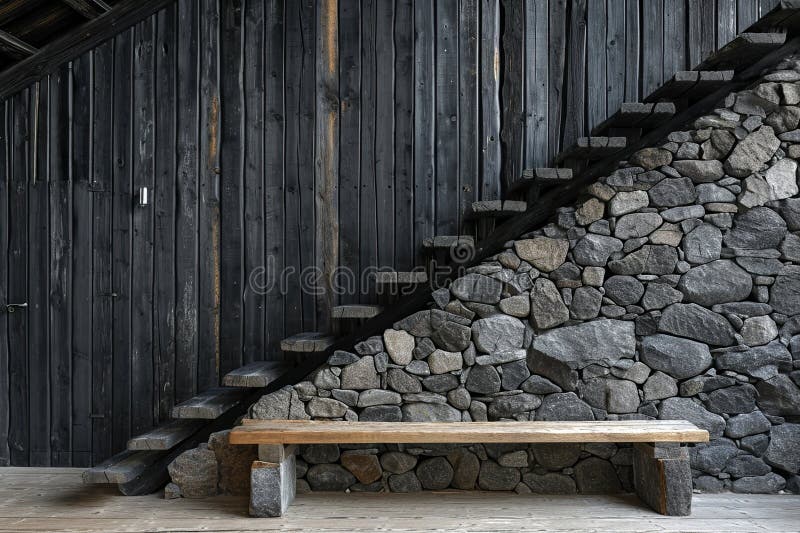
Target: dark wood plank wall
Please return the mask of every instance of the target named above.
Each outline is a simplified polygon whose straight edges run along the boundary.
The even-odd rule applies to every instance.
[[[226,371],[256,360],[282,358],[277,343],[287,335],[326,327],[332,303],[373,302],[373,290],[358,274],[376,266],[406,270],[422,263],[421,242],[427,236],[460,232],[464,208],[473,200],[499,198],[507,183],[528,165],[548,165],[552,156],[616,110],[623,101],[636,101],[679,69],[690,67],[773,7],[774,0],[252,0],[183,0],[59,69],[55,74],[0,104],[0,406],[0,465],[89,465],[123,448],[129,436],[167,418],[172,405],[216,383]],[[150,206],[138,207],[139,188],[149,188]]]

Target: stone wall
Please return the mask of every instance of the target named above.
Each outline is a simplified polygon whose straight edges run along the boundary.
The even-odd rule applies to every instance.
[[[705,491],[767,492],[800,491],[800,208],[796,159],[800,158],[800,61],[791,58],[751,88],[728,97],[713,114],[699,118],[685,131],[672,132],[660,146],[638,151],[614,173],[595,182],[575,206],[561,209],[549,225],[509,243],[505,250],[434,293],[435,303],[347,351],[338,351],[307,380],[266,396],[250,408],[252,418],[328,419],[390,421],[688,419],[711,433],[711,444],[694,446],[691,455],[695,487]],[[305,446],[298,460],[298,490],[370,490],[409,491],[446,488],[530,491],[547,493],[606,492],[631,488],[631,448],[613,445],[477,445],[469,446]]]

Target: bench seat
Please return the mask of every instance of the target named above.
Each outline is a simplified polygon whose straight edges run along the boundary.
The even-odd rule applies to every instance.
[[[368,422],[285,420],[246,420],[243,425],[232,429],[229,443],[241,445],[259,445],[259,459],[253,463],[251,473],[251,496],[250,511],[253,516],[282,516],[295,496],[295,454],[298,444],[368,444],[389,443],[393,444],[540,443],[634,443],[633,473],[635,490],[643,501],[662,514],[686,516],[691,510],[692,481],[688,451],[684,444],[709,441],[709,433],[689,422],[677,420],[490,422]]]

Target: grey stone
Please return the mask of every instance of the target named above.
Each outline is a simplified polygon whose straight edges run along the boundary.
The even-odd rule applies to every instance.
[[[641,304],[645,310],[662,309],[674,303],[682,302],[683,298],[683,293],[675,289],[664,283],[656,283],[650,282],[647,286],[641,300]]]
[[[724,482],[715,476],[702,475],[693,479],[693,488],[703,493],[719,493],[724,491]]]
[[[489,404],[488,409],[488,415],[491,419],[510,418],[517,414],[532,411],[536,409],[541,405],[542,401],[540,397],[536,395],[526,393],[516,394],[517,395],[499,397]]]
[[[423,359],[430,355],[436,348],[435,344],[428,338],[424,337],[416,339],[416,346],[412,353],[415,359]]]
[[[644,384],[652,370],[643,363],[637,361],[628,367],[627,368],[623,367],[621,368],[616,366],[611,369],[611,373],[618,378],[628,380],[638,384]],[[624,360],[620,360],[617,364],[624,362],[630,362],[630,360],[626,359]],[[584,372],[584,378],[585,376],[585,370]]]
[[[293,501],[298,487],[302,491],[305,481],[301,484],[295,480],[295,464],[296,460],[295,455],[291,455],[279,464],[255,462],[250,474],[250,515],[256,517],[274,517],[283,515]]]
[[[476,455],[462,448],[459,448],[448,455],[448,459],[452,465],[454,470],[453,478],[451,484],[454,488],[464,490],[471,490],[475,488],[480,470],[480,461]]]
[[[399,330],[404,330],[416,337],[429,337],[432,335],[433,331],[430,320],[431,314],[430,310],[424,310],[413,314],[399,321],[394,324],[394,329]]]
[[[612,464],[608,461],[595,457],[590,457],[579,462],[575,466],[575,479],[579,492],[583,494],[600,494],[617,493],[623,491],[622,485]]]
[[[769,473],[772,469],[761,459],[748,454],[743,454],[734,457],[727,462],[724,471],[735,478],[739,478],[753,476],[761,476]]]
[[[508,452],[499,457],[497,461],[500,466],[509,467],[525,468],[529,467],[528,454],[526,450],[517,450],[519,451]]]
[[[366,340],[355,345],[356,352],[360,355],[374,355],[385,350],[381,338],[377,336],[373,336]]]
[[[513,317],[502,315],[497,315],[492,317],[476,320],[472,326],[472,338],[477,348],[481,351],[487,353],[502,351],[514,350],[522,347],[525,334],[525,325],[519,320]]]
[[[725,431],[725,436],[736,439],[765,432],[770,430],[771,425],[769,421],[761,412],[756,410],[750,413],[733,416],[728,419]]]
[[[360,408],[379,405],[400,405],[402,402],[400,394],[396,392],[380,389],[371,389],[360,393],[357,405]]]
[[[522,351],[523,356],[522,360],[512,362],[502,365],[502,376],[501,385],[504,390],[518,390],[523,382],[531,375],[525,360],[525,350]]]
[[[323,418],[338,418],[343,416],[347,411],[347,405],[337,400],[329,398],[312,397],[306,407],[307,411],[312,417]]]
[[[612,216],[619,216],[634,212],[648,205],[649,201],[647,192],[643,191],[623,191],[617,193],[608,203],[608,213]]]
[[[734,227],[724,237],[724,243],[731,248],[750,250],[763,250],[777,247],[786,235],[787,227],[782,218],[774,211],[766,207],[756,207],[734,218]]]
[[[564,303],[558,290],[551,280],[540,278],[534,282],[530,297],[531,319],[532,324],[538,329],[549,329],[564,323],[569,319],[569,311],[567,307]]]
[[[459,352],[450,352],[442,350],[436,350],[427,359],[431,373],[436,374],[441,374],[461,369],[463,364],[462,354]]]
[[[311,487],[313,491],[344,491],[357,481],[351,473],[341,466],[337,464],[317,464],[310,467],[306,475],[306,479]]]
[[[472,273],[463,276],[454,280],[450,287],[451,293],[457,298],[463,301],[467,301],[491,304],[495,304],[500,301],[503,288],[502,282],[491,277]]]
[[[561,388],[545,378],[537,375],[532,375],[522,383],[519,387],[524,391],[529,393],[542,395],[561,392]]]
[[[403,421],[408,422],[456,422],[461,421],[461,412],[458,410],[446,404],[414,403],[407,403],[401,406],[403,417]]]
[[[690,340],[662,334],[645,337],[642,341],[641,360],[651,368],[664,372],[678,379],[686,379],[700,374],[710,367],[712,363],[712,358],[708,347],[704,344]]]
[[[763,457],[766,462],[771,465],[786,472],[795,474],[800,471],[800,440],[800,424],[791,424],[787,423],[773,427],[770,433],[770,442],[765,452]]]
[[[683,243],[682,247],[687,261],[697,264],[704,264],[719,259],[722,246],[722,234],[719,228],[710,224],[702,224],[687,234],[683,239]]]
[[[346,366],[342,368],[341,379],[341,388],[348,390],[362,390],[380,388],[380,378],[375,367],[373,356],[364,356],[359,361]]]
[[[672,165],[681,175],[689,178],[696,183],[706,183],[713,182],[721,178],[724,174],[723,165],[717,160],[684,160],[680,161],[674,161]]]
[[[678,261],[677,251],[674,247],[663,245],[646,245],[641,248],[631,253],[619,260],[613,260],[608,263],[608,268],[616,274],[625,275],[631,275],[648,274],[661,275],[672,274]]]
[[[700,156],[700,145],[696,143],[692,142],[686,142],[681,144],[676,155],[676,159],[698,159]]]
[[[769,437],[764,434],[757,434],[744,437],[740,440],[740,445],[741,449],[761,457],[769,445]]]
[[[336,350],[328,359],[327,363],[332,366],[343,366],[354,363],[360,359],[358,355],[348,352],[340,350]]]
[[[431,339],[437,347],[441,348],[447,351],[461,351],[465,349],[469,346],[471,335],[471,331],[469,327],[470,320],[460,316],[438,310],[431,310],[431,326],[433,330],[431,335]]]
[[[678,395],[678,387],[675,379],[663,372],[656,372],[648,378],[643,387],[644,397],[644,401],[660,400]]]
[[[596,378],[584,382],[580,388],[583,399],[592,406],[613,413],[632,413],[637,411],[640,402],[637,385],[631,381],[614,379]]]
[[[333,463],[339,459],[340,455],[339,447],[334,444],[311,444],[301,446],[299,451],[301,456],[306,463],[313,464]]]
[[[552,421],[565,420],[567,421],[594,420],[594,414],[590,406],[584,402],[573,392],[568,392],[564,393],[556,393],[545,396],[540,407],[536,411],[536,420]]]
[[[415,347],[415,338],[407,332],[400,330],[386,329],[383,335],[383,340],[389,356],[395,364],[402,365],[407,365],[413,359],[413,351]]]
[[[716,439],[722,436],[726,424],[725,419],[721,416],[710,412],[690,399],[686,398],[672,397],[663,400],[660,407],[658,418],[662,420],[686,420],[695,424],[700,428],[708,431],[711,439]]]
[[[400,369],[393,368],[388,370],[387,377],[387,383],[389,387],[400,393],[416,393],[421,392],[422,387],[418,379],[417,379]]]
[[[781,258],[796,263],[800,263],[800,236],[793,234],[788,234],[780,246]]]
[[[501,379],[494,366],[475,366],[470,369],[465,385],[466,389],[470,392],[480,394],[492,394],[500,391],[501,385]]]
[[[498,352],[486,355],[480,355],[476,357],[476,364],[481,365],[495,365],[508,363],[514,361],[524,360],[526,357],[526,352],[523,348],[522,349],[514,350]]]
[[[524,261],[526,261],[542,272],[550,272],[556,269],[565,261],[567,253],[569,249],[569,241],[561,239],[554,239],[547,237],[534,237],[536,238],[515,241],[514,245],[517,255]]]
[[[669,165],[672,161],[672,155],[668,150],[661,148],[643,148],[631,155],[628,161],[630,165],[641,167],[645,170],[651,170],[662,166]]]
[[[718,389],[709,393],[707,398],[704,403],[709,411],[719,414],[740,414],[752,412],[756,407],[756,398],[758,395],[756,388],[749,384],[742,384],[734,386]]]
[[[215,453],[207,448],[195,448],[183,452],[170,463],[167,468],[172,482],[178,486],[183,497],[188,498],[203,498],[216,495],[218,480],[218,465]]]
[[[604,267],[612,253],[623,251],[623,242],[617,238],[602,235],[592,234],[588,234],[580,239],[573,250],[573,255],[576,263],[585,266],[591,266]]]
[[[793,106],[780,106],[765,118],[764,123],[772,127],[775,133],[779,134],[796,129],[800,120],[800,108]],[[792,71],[786,71],[791,73],[797,75]],[[795,79],[786,81],[797,81]]]
[[[459,380],[458,376],[451,374],[440,374],[429,376],[423,379],[423,385],[427,390],[438,393],[445,393],[459,386]]]
[[[771,158],[780,145],[780,141],[775,135],[772,127],[765,125],[751,133],[736,145],[726,160],[724,166],[725,172],[732,176],[743,178],[760,169],[764,163]]]
[[[741,453],[733,441],[724,438],[712,440],[711,442],[698,444],[690,448],[690,459],[692,468],[713,475],[719,475],[730,460]]]
[[[783,416],[800,416],[800,388],[792,382],[790,378],[784,374],[779,374],[775,376],[760,382],[756,385],[759,395],[758,404],[759,408],[768,415]]]
[[[393,405],[380,405],[378,406],[372,406],[364,408],[359,415],[359,420],[367,422],[397,422],[401,421],[403,417],[400,407]]]
[[[505,314],[520,318],[524,318],[530,315],[530,300],[528,296],[524,294],[517,295],[502,299],[499,304],[500,310]]]
[[[774,208],[780,215],[784,219],[789,231],[796,231],[800,230],[800,198],[791,198],[770,203],[770,207]]]
[[[770,473],[763,476],[745,477],[738,479],[734,481],[731,488],[733,492],[751,494],[775,494],[784,488],[786,484],[785,478],[775,473]]]
[[[764,205],[770,201],[779,200],[791,197],[798,193],[797,176],[797,162],[787,158],[777,162],[762,175],[758,174],[751,175],[744,180],[744,189],[738,198],[738,203],[747,208]]]
[[[736,195],[725,188],[716,184],[699,184],[696,188],[698,195],[697,202],[701,204],[714,203],[731,203],[736,201]]]
[[[564,444],[535,444],[530,447],[537,464],[548,470],[561,470],[575,464],[581,455],[581,446],[577,444],[562,443]]]
[[[679,222],[691,218],[702,218],[705,214],[705,210],[703,206],[699,205],[694,205],[690,206],[685,206],[670,208],[660,213],[663,219],[668,222],[673,223]]]
[[[584,286],[574,290],[573,294],[573,298],[569,308],[570,310],[570,315],[573,319],[584,320],[589,320],[598,316],[602,302],[602,293],[594,287]]]
[[[417,457],[407,453],[391,451],[380,455],[380,462],[383,469],[388,472],[396,474],[402,474],[413,470],[417,463]]]
[[[332,368],[322,368],[315,374],[313,381],[314,386],[320,389],[329,390],[340,388],[340,377],[333,373]]]
[[[637,303],[644,293],[645,289],[641,282],[631,276],[616,275],[607,279],[603,286],[606,292],[606,296],[621,306],[629,305]]]
[[[254,404],[250,408],[250,417],[255,419],[270,420],[283,420],[290,419],[295,420],[310,419],[309,415],[306,413],[304,405],[300,399],[296,390],[291,386],[286,386],[272,393],[263,396]]]
[[[747,299],[752,289],[752,279],[750,275],[730,260],[717,260],[691,269],[682,276],[677,288],[684,293],[686,301],[696,303],[706,307],[710,307],[717,304],[743,300]]]
[[[528,472],[523,475],[523,482],[530,488],[533,493],[542,494],[574,494],[577,490],[575,482],[570,476],[557,473],[551,473],[539,474],[532,472]]]
[[[471,401],[471,394],[463,387],[459,387],[452,390],[447,393],[447,399],[450,404],[458,409],[464,410],[469,409]]]
[[[442,490],[448,487],[452,481],[454,472],[452,467],[445,457],[433,457],[435,458],[426,459],[420,462],[416,470],[416,474],[423,488],[427,490]]]
[[[619,239],[625,240],[625,239],[645,237],[662,225],[663,220],[658,213],[632,213],[619,218],[616,223],[614,232],[614,236]]]
[[[401,493],[409,493],[418,492],[423,489],[419,480],[413,472],[407,472],[402,474],[397,474],[389,476],[387,481],[390,492]]]
[[[692,180],[688,178],[666,178],[648,190],[651,205],[659,207],[672,207],[691,204],[696,200],[697,194]]]
[[[728,370],[748,375],[755,378],[766,380],[778,375],[779,371],[789,371],[791,367],[792,356],[783,344],[776,340],[766,345],[747,349],[727,351],[716,355],[715,360],[716,367],[721,370]]]
[[[602,219],[605,211],[605,204],[596,198],[591,198],[581,203],[575,212],[575,219],[577,224],[581,226],[586,226],[598,220]]]
[[[733,134],[725,130],[713,129],[710,138],[702,144],[703,159],[708,160],[722,160],[728,155],[735,144],[736,140]]]
[[[478,479],[478,486],[483,490],[509,491],[514,490],[520,480],[521,476],[519,470],[515,468],[502,467],[492,460],[481,461],[481,464]]]
[[[745,344],[749,346],[760,346],[768,343],[777,337],[778,333],[778,329],[774,321],[768,316],[759,316],[745,319],[742,327],[740,331]]]
[[[770,288],[770,294],[769,303],[775,311],[791,316],[792,315],[800,314],[800,266],[796,265],[786,265],[781,271],[781,273],[776,277],[774,285]]]
[[[715,346],[729,346],[735,342],[733,329],[728,321],[720,315],[693,303],[689,304],[672,304],[664,310],[659,322],[659,331],[691,339]]]

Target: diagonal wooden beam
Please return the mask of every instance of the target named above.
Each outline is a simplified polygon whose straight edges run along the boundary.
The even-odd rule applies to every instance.
[[[103,0],[61,0],[80,14],[89,19],[93,19],[111,10],[111,6]]]
[[[14,57],[21,58],[27,57],[37,53],[37,49],[24,41],[9,33],[1,29],[0,30],[0,51],[3,51]]]
[[[62,64],[88,51],[124,30],[164,8],[174,3],[175,0],[124,0],[112,6],[111,10],[87,22],[65,35],[42,47],[34,54],[0,73],[0,102],[54,71]]]

